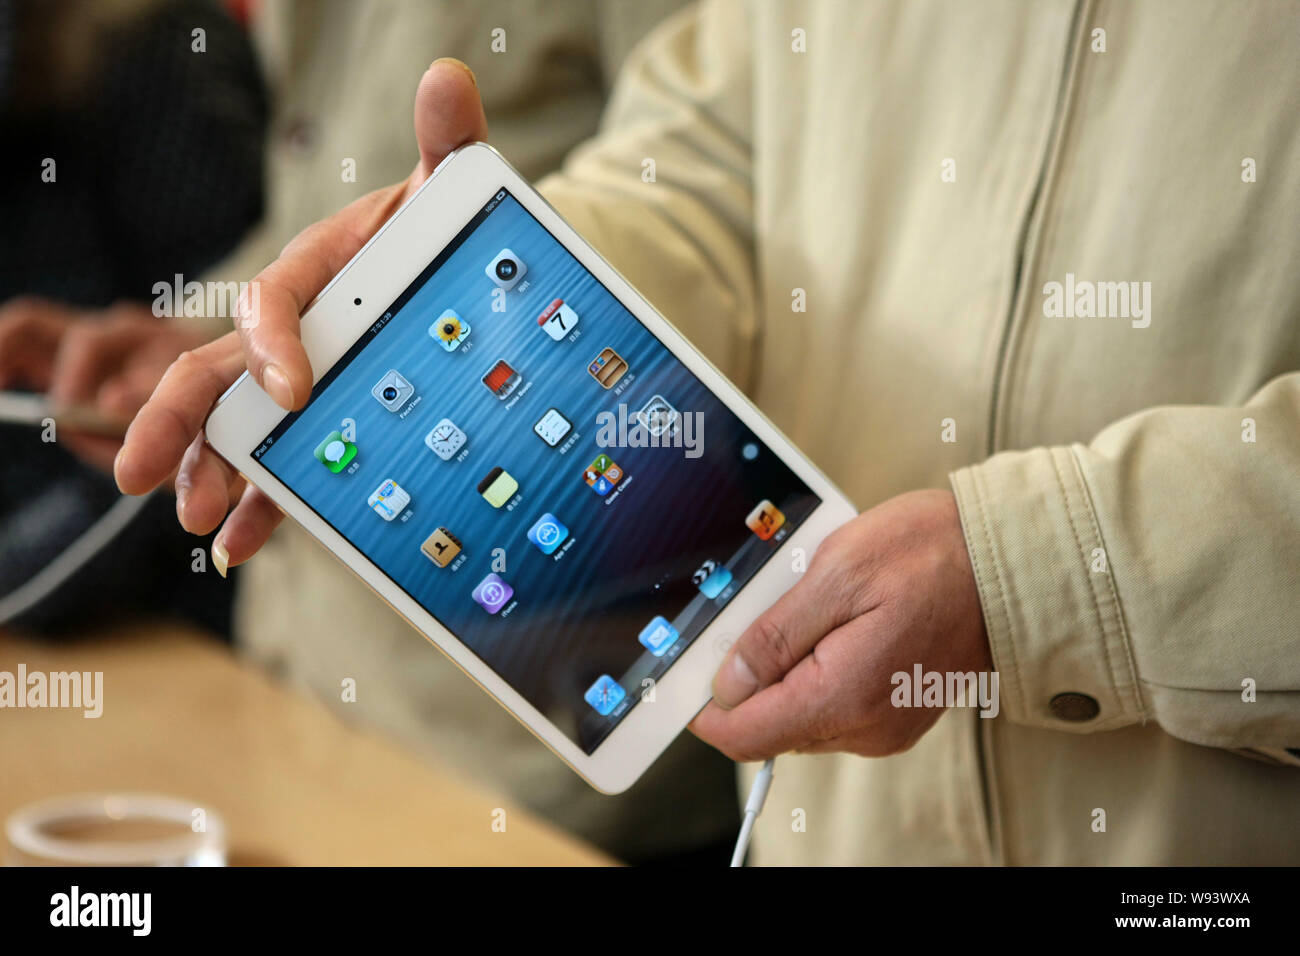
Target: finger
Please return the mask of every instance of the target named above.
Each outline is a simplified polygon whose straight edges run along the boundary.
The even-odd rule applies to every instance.
[[[308,399],[313,381],[311,365],[301,343],[300,316],[315,297],[349,261],[400,202],[401,185],[370,193],[332,216],[303,230],[283,249],[279,257],[257,275],[240,298],[235,323],[248,370],[270,397],[285,410],[296,409]]]
[[[70,322],[69,314],[42,300],[22,296],[0,307],[0,389],[20,385],[43,390],[48,388],[53,368],[53,357],[57,352],[60,339]]]
[[[421,156],[419,181],[423,182],[452,150],[471,142],[486,140],[488,135],[487,123],[474,75],[467,65],[455,58],[443,58],[433,62],[423,76],[417,88],[414,109],[415,133]]]
[[[722,708],[735,707],[763,688],[776,683],[802,660],[825,635],[864,610],[857,603],[861,594],[849,578],[849,570],[824,561],[813,565],[794,586],[747,628],[728,653],[715,676],[713,687],[714,701]]]
[[[236,476],[234,469],[205,444],[204,434],[200,432],[193,440],[184,455],[175,481],[177,517],[183,528],[193,534],[205,535],[217,527],[229,509],[229,489]]]
[[[284,248],[279,258],[258,275],[241,301],[236,321],[251,374],[272,399],[288,411],[300,407],[309,397],[312,384],[311,366],[301,344],[300,317],[309,304],[452,149],[487,136],[487,127],[473,74],[461,61],[446,59],[433,62],[420,81],[415,101],[415,130],[421,158],[419,167],[405,183],[369,194],[330,217],[306,229]]]
[[[761,760],[804,747],[835,734],[819,735],[815,714],[820,688],[827,678],[820,666],[810,656],[797,665],[781,682],[760,690],[738,707],[728,710],[711,701],[690,723],[689,729],[703,740],[739,763]]]
[[[49,391],[57,406],[91,401],[102,383],[121,366],[126,357],[139,345],[139,335],[134,330],[128,331],[110,321],[89,321],[72,325],[62,337],[54,359]]]
[[[869,651],[876,643],[872,634],[874,622],[870,617],[858,619],[829,633],[777,683],[767,686],[731,710],[710,703],[693,721],[690,729],[704,740],[740,762],[764,759],[793,750],[805,750],[850,732],[860,730],[872,720],[882,700],[887,702],[889,689],[888,677],[876,680],[877,660]]]
[[[212,406],[243,370],[243,357],[238,337],[231,333],[209,344],[183,354],[168,368],[151,397],[140,410],[128,430],[114,469],[119,488],[126,494],[143,494],[163,483],[177,467],[195,436],[199,433]]]
[[[263,545],[284,516],[269,498],[249,484],[214,541],[212,547],[213,564],[224,578],[228,569],[247,560]]]

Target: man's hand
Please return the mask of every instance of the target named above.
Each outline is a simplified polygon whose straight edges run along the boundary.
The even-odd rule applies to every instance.
[[[918,491],[896,497],[860,515],[825,539],[801,580],[741,636],[719,670],[714,683],[714,699],[690,725],[698,736],[738,761],[759,761],[791,750],[809,753],[847,752],[865,756],[883,756],[908,750],[943,714],[943,708],[893,707],[891,676],[921,663],[924,671],[954,672],[989,671],[992,665],[979,598],[953,495],[947,491]]]
[[[0,308],[0,388],[22,386],[46,392],[56,410],[74,406],[88,407],[110,422],[128,422],[144,403],[170,363],[181,353],[205,341],[199,333],[155,317],[143,304],[121,303],[101,311],[82,310],[39,298],[25,297],[12,300]],[[60,424],[60,435],[65,445],[88,462],[108,472],[121,443],[111,438],[76,432],[74,424]]]
[[[164,375],[156,390],[132,423],[114,467],[118,485],[127,494],[142,494],[161,484],[176,468],[177,513],[181,524],[192,533],[205,534],[223,522],[238,475],[205,444],[201,426],[215,401],[246,368],[272,398],[288,411],[301,407],[308,399],[313,381],[312,370],[300,341],[299,316],[311,300],[418,187],[452,149],[487,137],[486,121],[472,72],[457,60],[434,61],[421,80],[416,93],[414,124],[420,160],[407,180],[364,196],[333,216],[307,228],[287,245],[279,257],[257,276],[259,308],[254,312],[242,301],[235,332],[202,347],[182,354]],[[271,501],[248,485],[213,543],[213,563],[220,573],[250,557],[265,541],[282,517]]]

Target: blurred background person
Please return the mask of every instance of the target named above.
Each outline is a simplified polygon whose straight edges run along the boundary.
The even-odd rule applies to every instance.
[[[470,65],[493,121],[490,141],[530,180],[555,169],[573,146],[594,134],[618,68],[636,41],[685,0],[430,3],[423,0],[286,1],[250,4],[252,31],[270,92],[271,114],[265,163],[266,213],[251,234],[201,280],[247,282],[300,230],[370,191],[406,177],[419,158],[410,134],[412,92],[436,50]],[[426,757],[460,769],[627,862],[723,863],[728,859],[739,823],[733,763],[689,735],[684,735],[633,789],[615,798],[596,793],[299,528],[285,528],[235,582],[234,637],[242,651],[285,679],[310,690],[342,716],[383,728]],[[124,396],[118,403],[140,406],[170,361],[191,342],[217,336],[231,329],[228,315],[178,318],[129,347],[151,356],[142,371],[125,373],[104,362],[88,361],[82,394]],[[98,356],[121,350],[119,342],[100,336],[89,351]],[[356,680],[356,701],[344,704],[339,690],[344,678]],[[98,449],[95,460],[110,464],[117,445]],[[219,189],[207,202],[225,202]]]
[[[262,213],[262,149],[267,113],[263,86],[246,31],[214,0],[0,0],[0,204],[6,219],[0,238],[0,388],[50,392],[61,403],[96,402],[94,384],[112,372],[127,372],[140,382],[133,398],[110,388],[102,406],[111,418],[129,420],[161,367],[201,337],[156,319],[149,307],[155,282],[208,268],[235,244]],[[171,529],[173,504],[165,498],[123,500],[102,467],[112,462],[112,445],[61,429],[52,443],[30,426],[0,426],[0,622],[34,631],[63,631],[114,615],[180,615],[220,634],[228,632],[230,598],[209,576],[192,572],[192,549],[201,542]],[[86,601],[87,594],[112,594],[111,601]],[[97,347],[106,335],[116,343],[110,350]]]

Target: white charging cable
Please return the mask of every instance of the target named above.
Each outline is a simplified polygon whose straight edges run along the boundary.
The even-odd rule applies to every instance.
[[[742,867],[751,840],[753,828],[758,817],[761,813],[773,780],[775,757],[766,761],[754,780],[745,806],[744,817],[731,862],[731,867]]]

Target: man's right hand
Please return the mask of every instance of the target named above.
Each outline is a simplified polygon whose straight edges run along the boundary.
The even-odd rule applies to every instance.
[[[364,196],[334,215],[303,230],[256,278],[259,305],[255,313],[242,302],[233,333],[181,355],[170,367],[132,423],[115,463],[115,477],[123,493],[143,494],[163,483],[175,470],[178,519],[190,533],[205,534],[224,523],[213,544],[213,564],[221,572],[248,559],[266,540],[282,517],[272,501],[249,485],[227,518],[231,491],[239,479],[232,468],[204,444],[203,423],[216,400],[247,369],[272,399],[289,411],[305,404],[313,384],[312,370],[300,340],[299,314],[378,229],[427,178],[448,153],[464,144],[487,139],[487,126],[473,74],[458,60],[440,59],[431,65],[416,88],[414,125],[420,160],[407,180]]]

